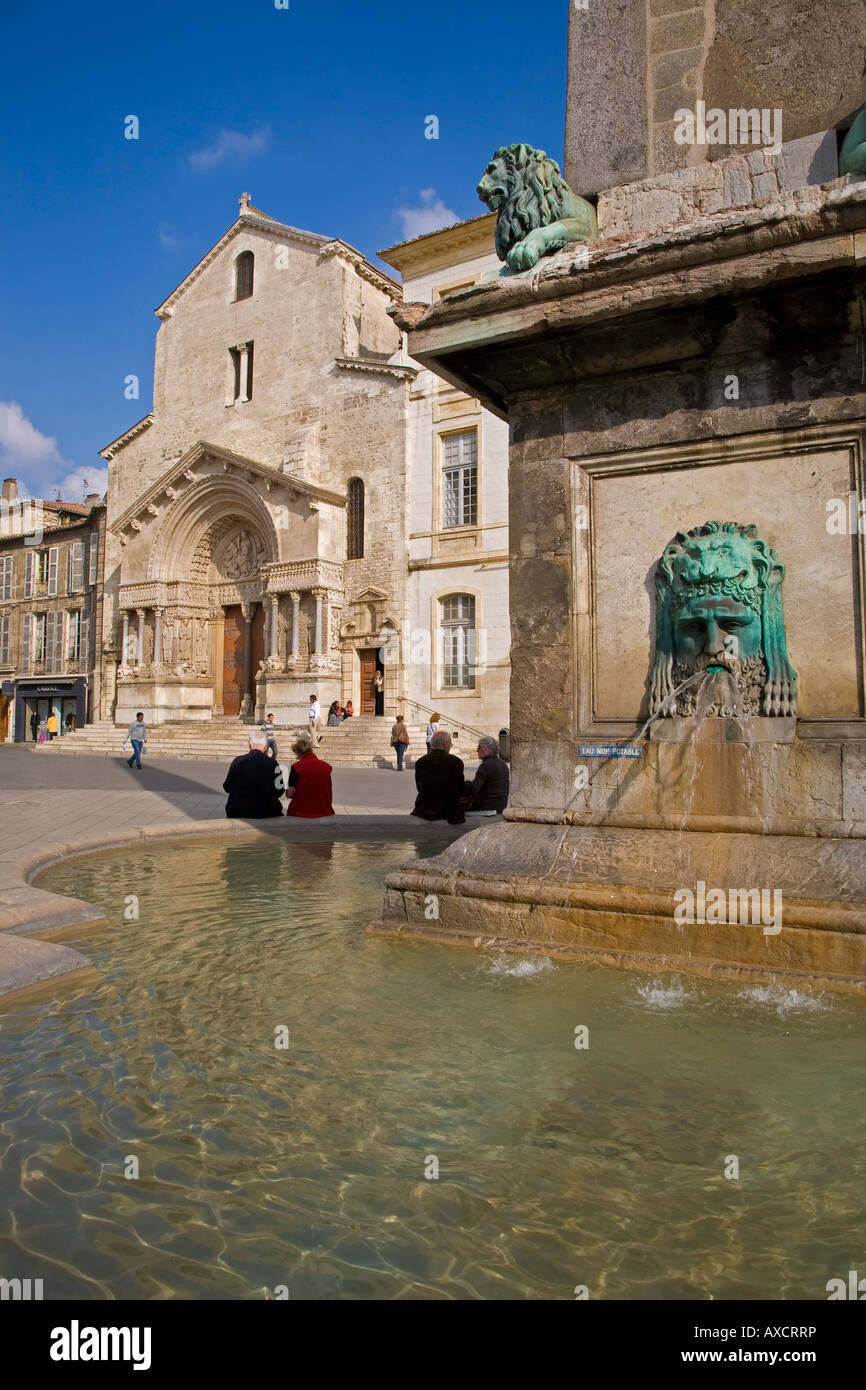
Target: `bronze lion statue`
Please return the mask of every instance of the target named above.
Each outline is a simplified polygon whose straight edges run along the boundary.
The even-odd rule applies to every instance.
[[[495,241],[497,254],[514,273],[533,268],[541,257],[576,241],[588,241],[598,236],[596,213],[590,203],[572,192],[562,178],[558,164],[543,151],[525,144],[515,144],[497,149],[477,187],[479,198],[493,211],[498,212]]]

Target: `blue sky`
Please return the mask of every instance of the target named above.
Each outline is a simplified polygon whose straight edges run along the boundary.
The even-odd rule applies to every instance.
[[[144,5],[49,3],[6,8],[2,25],[6,58],[0,100],[4,332],[0,336],[0,476],[18,476],[34,495],[80,500],[85,478],[91,491],[104,489],[106,475],[97,451],[151,409],[155,309],[236,218],[240,193],[281,221],[348,241],[368,256],[408,236],[484,211],[473,190],[495,146],[524,139],[562,160],[569,0],[538,0],[530,7],[515,0],[381,0],[375,5],[299,0],[279,11],[272,0],[150,0]],[[132,373],[140,378],[140,399],[126,400],[123,381]],[[439,118],[439,140],[424,139],[425,116]],[[138,116],[139,140],[124,139],[124,120]]]

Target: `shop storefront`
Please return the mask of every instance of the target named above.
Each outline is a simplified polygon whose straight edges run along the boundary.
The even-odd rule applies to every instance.
[[[15,684],[15,742],[38,742],[47,737],[47,724],[51,713],[57,717],[58,736],[62,736],[83,725],[86,721],[87,701],[87,679],[70,677],[51,680],[18,680]]]

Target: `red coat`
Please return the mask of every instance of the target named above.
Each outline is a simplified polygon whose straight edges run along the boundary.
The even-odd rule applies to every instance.
[[[335,815],[332,800],[332,767],[310,751],[306,753],[293,764],[289,777],[289,786],[296,788],[287,809],[287,815],[305,818],[320,818]]]

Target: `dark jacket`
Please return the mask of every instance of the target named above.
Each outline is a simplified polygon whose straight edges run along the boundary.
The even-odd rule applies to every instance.
[[[507,805],[509,794],[510,777],[508,765],[499,756],[493,755],[482,759],[472,782],[466,786],[472,798],[470,809],[503,812]]]
[[[464,823],[465,817],[459,801],[464,793],[464,764],[459,758],[440,749],[435,749],[420,758],[415,766],[415,779],[418,793],[412,815],[428,820],[446,820],[452,824]]]
[[[254,819],[282,816],[281,794],[276,785],[276,763],[264,752],[254,749],[236,758],[231,763],[223,788],[227,792],[226,817],[231,818]]]

